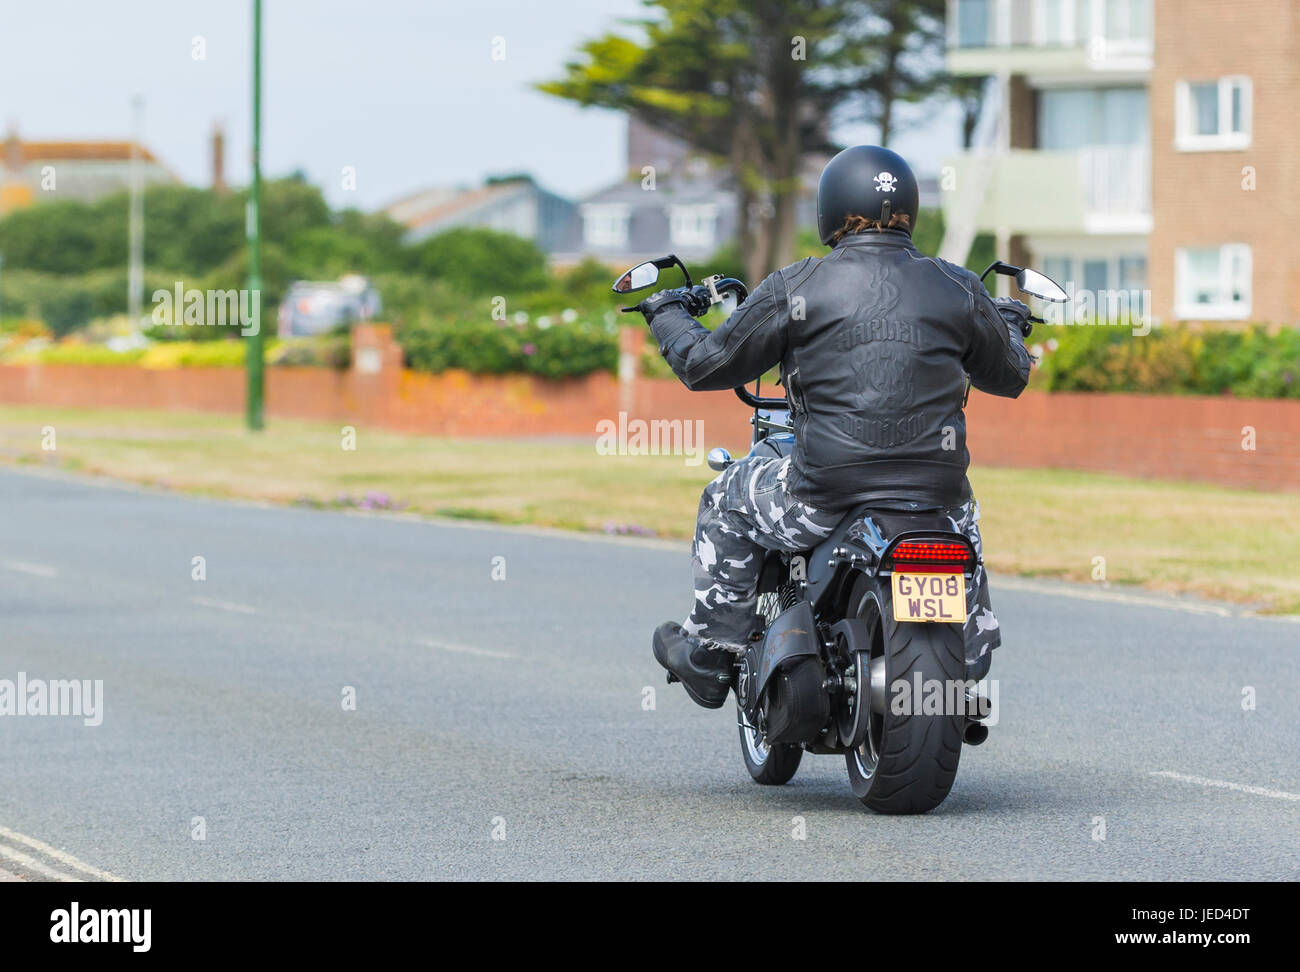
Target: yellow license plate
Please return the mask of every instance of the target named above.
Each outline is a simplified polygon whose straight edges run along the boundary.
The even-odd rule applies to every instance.
[[[966,618],[965,576],[960,573],[895,573],[891,575],[894,619],[899,622],[964,623]]]

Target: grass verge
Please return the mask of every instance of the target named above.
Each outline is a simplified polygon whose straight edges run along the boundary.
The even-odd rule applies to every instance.
[[[235,416],[0,405],[0,462],[45,465],[215,497],[237,497],[329,507],[398,508],[422,514],[603,532],[688,538],[702,487],[712,474],[705,465],[688,466],[681,457],[600,456],[591,442],[433,439],[358,427],[355,450],[345,450],[342,428],[328,423],[275,420],[261,434],[246,433]],[[1300,613],[1300,496],[1068,471],[976,467],[970,475],[981,502],[986,561],[993,571],[1094,582],[1103,568],[1105,581],[1251,604],[1264,611]],[[46,428],[53,429],[55,449],[43,449]]]

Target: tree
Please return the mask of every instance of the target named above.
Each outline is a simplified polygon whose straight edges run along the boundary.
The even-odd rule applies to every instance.
[[[961,125],[962,147],[968,151],[974,147],[974,138],[985,97],[987,86],[987,78],[983,76],[953,76],[948,79],[946,89],[959,104],[962,116]]]
[[[739,205],[737,241],[751,281],[789,262],[794,252],[797,204],[805,159],[812,153],[829,154],[837,148],[829,137],[832,116],[850,109],[877,122],[887,139],[895,126],[894,106],[898,100],[917,100],[932,93],[937,69],[923,54],[940,34],[932,18],[940,0],[645,0],[660,16],[635,22],[646,35],[643,44],[612,33],[586,43],[560,79],[539,85],[541,90],[582,104],[619,109],[674,135],[727,164]]]
[[[861,116],[878,127],[880,144],[886,146],[903,125],[897,109],[902,105],[921,103],[944,91],[945,77],[941,69],[945,40],[945,0],[876,0],[870,6],[872,11],[863,21],[861,35],[848,44],[847,57],[860,71],[860,76],[848,82],[858,90],[845,92],[851,99],[856,92],[861,104]]]
[[[801,165],[808,151],[831,149],[818,84],[805,67],[832,32],[846,5],[842,0],[750,0],[647,0],[647,7],[658,7],[661,17],[637,22],[647,35],[644,45],[617,35],[607,35],[583,45],[580,59],[567,65],[564,78],[540,85],[541,90],[584,104],[620,109],[682,139],[728,165],[738,201],[738,243],[746,259],[748,276],[755,280],[788,261],[792,253]]]

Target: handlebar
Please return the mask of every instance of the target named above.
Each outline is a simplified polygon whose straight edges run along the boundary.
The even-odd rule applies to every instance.
[[[734,391],[738,398],[747,405],[754,408],[762,408],[785,409],[789,407],[786,397],[774,398],[758,397],[749,392],[745,386],[736,386]]]

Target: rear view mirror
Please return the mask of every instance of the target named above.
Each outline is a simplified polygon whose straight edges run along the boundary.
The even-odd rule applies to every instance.
[[[1019,271],[1016,277],[1017,284],[1020,290],[1028,294],[1050,302],[1068,302],[1069,296],[1065,290],[1044,274],[1032,269],[1025,268]]]
[[[1020,290],[1028,295],[1052,302],[1066,302],[1070,299],[1069,294],[1047,275],[1032,269],[1019,267],[1000,261],[995,261],[979,276],[982,282],[991,273],[1014,277]]]
[[[646,262],[631,268],[620,277],[613,286],[613,291],[617,293],[628,293],[648,288],[657,282],[659,275],[659,268],[652,262]]]

